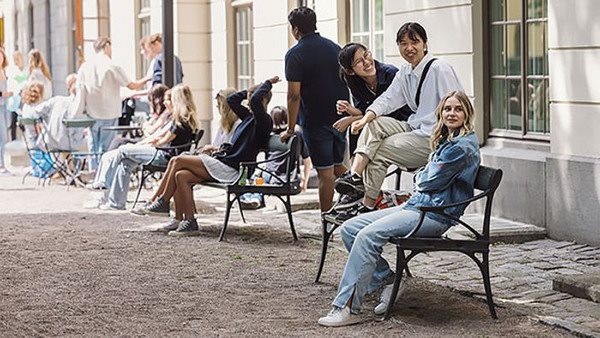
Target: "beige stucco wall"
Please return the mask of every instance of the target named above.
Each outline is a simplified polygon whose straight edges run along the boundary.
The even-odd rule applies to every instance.
[[[548,6],[550,95],[551,129],[551,151],[558,154],[573,155],[600,158],[600,135],[596,129],[600,124],[600,79],[600,24],[596,14],[600,12],[600,1],[589,0],[566,1],[562,0],[548,0]]]

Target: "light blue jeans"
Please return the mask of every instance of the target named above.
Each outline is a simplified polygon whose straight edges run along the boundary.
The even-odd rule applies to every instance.
[[[114,131],[103,130],[104,127],[115,126],[118,124],[118,118],[113,119],[101,120],[99,119],[95,120],[95,124],[90,128],[90,134],[88,138],[88,147],[89,151],[95,154],[101,154],[107,151],[111,142],[115,135]],[[90,169],[95,171],[98,166],[98,156],[90,156]]]
[[[126,204],[130,181],[131,174],[134,169],[141,164],[149,161],[154,155],[156,149],[149,145],[141,145],[130,144],[122,146],[115,150],[108,152],[103,155],[102,165],[97,172],[94,182],[95,186],[103,186],[107,188],[104,197],[108,205],[114,208],[124,209]],[[157,165],[168,165],[168,160],[166,155],[163,151],[159,151],[152,164]]]
[[[392,236],[405,236],[417,225],[420,213],[414,210],[406,209],[402,206],[398,206],[359,215],[346,221],[341,228],[341,237],[346,248],[350,253],[339,285],[337,295],[332,305],[341,308],[346,306],[353,294],[351,313],[359,313],[364,296],[375,291],[384,285],[385,280],[393,275],[388,263],[381,255],[384,246]],[[426,217],[416,236],[425,237],[439,237],[450,228],[450,224],[444,224]]]
[[[8,141],[8,129],[10,124],[9,122],[9,117],[11,113],[6,110],[6,105],[0,103],[0,168],[5,166],[4,158],[5,152],[5,145]]]

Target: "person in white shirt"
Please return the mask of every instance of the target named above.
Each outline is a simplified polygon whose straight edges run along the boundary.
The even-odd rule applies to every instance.
[[[89,140],[89,151],[99,155],[107,150],[114,136],[114,132],[103,130],[103,128],[116,125],[121,114],[121,105],[122,99],[120,93],[121,87],[126,87],[132,90],[139,90],[147,83],[145,78],[132,82],[123,69],[111,60],[112,52],[111,40],[107,38],[100,38],[95,41],[94,46],[96,54],[93,58],[82,65],[78,72],[78,86],[81,93],[81,107],[89,117],[97,120],[92,128]],[[90,161],[90,170],[96,170],[98,163],[97,157],[93,156]]]
[[[13,65],[9,65],[7,69],[8,81],[8,89],[15,94],[7,99],[7,109],[11,114],[10,132],[11,140],[15,140],[16,138],[18,111],[19,113],[21,102],[21,92],[27,83],[29,75],[28,70],[25,66],[23,58],[23,54],[19,51],[14,51],[12,55],[13,59]]]
[[[350,170],[336,180],[336,189],[340,194],[354,196],[357,202],[348,209],[340,211],[342,218],[349,218],[359,213],[372,210],[389,166],[393,164],[407,168],[424,167],[430,154],[429,139],[436,121],[434,112],[442,97],[451,91],[464,91],[454,69],[446,62],[433,58],[428,51],[426,30],[417,22],[408,22],[401,26],[397,33],[396,41],[400,54],[408,63],[400,67],[388,89],[369,106],[361,119],[352,123],[351,130],[353,134],[360,133],[354,159]],[[407,121],[400,121],[386,115],[400,108],[411,114]]]

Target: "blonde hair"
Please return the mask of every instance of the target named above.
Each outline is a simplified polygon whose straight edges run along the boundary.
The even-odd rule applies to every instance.
[[[173,108],[173,112],[176,123],[180,124],[187,124],[195,134],[200,128],[200,123],[190,87],[183,84],[175,85],[171,90],[171,103]]]
[[[230,107],[227,102],[227,97],[238,91],[234,88],[230,88],[222,89],[218,92],[215,98],[217,101],[218,108],[220,115],[220,125],[223,130],[227,133],[231,132],[235,123],[238,119],[238,117],[233,111]]]
[[[29,53],[29,73],[32,73],[34,69],[40,69],[45,77],[49,80],[52,80],[52,78],[47,64],[41,52],[37,49],[32,49]]]
[[[24,88],[22,96],[22,100],[24,104],[30,104],[28,105],[36,104],[41,101],[44,95],[44,86],[42,82],[36,80],[32,81]]]
[[[430,140],[430,145],[432,150],[435,150],[440,143],[446,140],[451,140],[457,136],[463,136],[473,131],[474,129],[475,111],[467,95],[461,91],[451,91],[442,98],[435,111],[436,121]],[[455,97],[462,105],[465,116],[464,124],[459,128],[457,133],[449,133],[448,129],[444,124],[442,118],[442,113],[447,100],[452,97]]]

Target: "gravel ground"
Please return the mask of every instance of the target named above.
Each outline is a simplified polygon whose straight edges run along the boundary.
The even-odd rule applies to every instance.
[[[0,315],[0,336],[130,335],[273,336],[382,336],[564,336],[565,332],[542,325],[510,308],[498,308],[499,320],[491,320],[485,303],[417,278],[411,284],[405,296],[396,306],[392,319],[386,322],[375,321],[371,313],[374,298],[365,303],[364,323],[350,327],[333,329],[318,327],[316,320],[328,312],[346,257],[340,250],[331,250],[320,285],[313,283],[320,247],[319,242],[307,237],[294,244],[286,227],[271,227],[260,212],[248,213],[254,226],[240,227],[234,222],[228,230],[226,242],[217,242],[219,226],[210,223],[201,227],[202,236],[191,238],[173,238],[149,231],[149,224],[165,220],[160,218],[134,216],[125,212],[87,213],[80,212],[26,213],[0,207]],[[23,197],[34,195],[55,205],[81,203],[81,194],[51,193],[56,187],[22,193],[18,187],[4,189],[0,180],[0,200],[15,206],[33,202]],[[70,196],[77,196],[78,201],[69,201]]]

